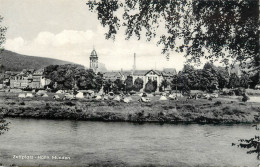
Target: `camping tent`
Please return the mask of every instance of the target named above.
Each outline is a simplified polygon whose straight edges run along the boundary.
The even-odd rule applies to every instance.
[[[150,98],[141,97],[140,101],[143,102],[150,102],[151,101]]]
[[[27,92],[26,97],[33,97],[33,94],[32,93],[28,93]]]
[[[113,99],[116,101],[120,101],[120,97],[118,96],[117,96]]]
[[[161,96],[159,100],[163,101],[161,100],[167,100],[166,96]]]
[[[26,95],[22,93],[17,96],[20,98],[25,98],[26,96]]]
[[[97,100],[101,100],[103,98],[100,96],[96,96],[95,100],[96,99]]]
[[[127,97],[128,99],[128,100],[132,101],[133,99],[131,97]]]
[[[82,92],[78,92],[76,95],[76,98],[84,98],[84,96]]]
[[[42,96],[47,93],[46,92],[45,90],[39,90],[36,94],[37,95]]]
[[[41,96],[43,97],[47,97],[49,96],[45,93]]]
[[[130,101],[127,97],[122,100],[126,103],[129,103]]]
[[[54,95],[53,98],[54,99],[58,99],[61,98],[57,95]]]
[[[60,94],[65,92],[63,90],[59,90],[55,93],[60,93]]]
[[[176,95],[171,95],[173,94],[169,95],[169,98],[173,100],[176,100],[177,99]]]
[[[109,92],[108,95],[109,99],[113,99],[114,97],[114,93],[113,92]]]

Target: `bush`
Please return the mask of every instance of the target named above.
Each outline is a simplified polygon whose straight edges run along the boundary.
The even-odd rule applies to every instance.
[[[235,95],[237,96],[241,96],[245,93],[245,89],[243,88],[238,88],[234,90]]]
[[[21,102],[20,105],[25,105],[25,103],[23,102]]]

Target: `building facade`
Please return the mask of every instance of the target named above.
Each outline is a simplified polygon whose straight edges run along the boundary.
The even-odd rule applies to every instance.
[[[98,57],[96,52],[95,49],[91,52],[90,59],[90,69],[92,69],[96,74],[98,71]]]

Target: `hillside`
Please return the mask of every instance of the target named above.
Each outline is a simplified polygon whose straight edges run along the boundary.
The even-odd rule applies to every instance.
[[[0,54],[0,56],[2,59],[2,65],[4,66],[4,70],[9,71],[7,70],[14,71],[20,71],[23,69],[30,69],[28,68],[36,69],[36,70],[47,66],[50,65],[55,65],[72,64],[76,64],[66,61],[59,60],[57,59],[47,58],[32,56],[28,56],[16,53],[11,51],[5,50]]]

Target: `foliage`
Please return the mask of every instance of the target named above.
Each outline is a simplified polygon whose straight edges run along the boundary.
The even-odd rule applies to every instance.
[[[8,123],[5,119],[4,120],[2,116],[0,116],[0,134],[1,136],[4,132],[9,130],[8,125],[9,125],[9,121]]]
[[[127,92],[134,90],[133,89],[133,77],[131,76],[127,76],[127,80],[126,78],[125,83],[126,84],[125,87],[127,88],[125,88]]]
[[[215,66],[211,63],[206,63],[203,68],[201,72],[200,79],[201,77],[201,80],[200,84],[202,88],[202,90],[213,91],[211,90],[217,89],[218,85],[217,71],[215,70]]]
[[[5,68],[3,61],[3,57],[2,52],[4,48],[3,47],[4,42],[5,44],[6,37],[5,39],[5,35],[7,28],[5,27],[0,25],[0,57],[1,55],[0,60],[0,73],[4,72]],[[2,18],[0,14],[0,23],[2,22],[3,18],[3,16]]]
[[[143,87],[143,85],[144,81],[140,78],[138,77],[134,82],[134,90],[136,91],[140,91]]]
[[[7,28],[3,26],[0,25],[0,57],[1,55],[0,60],[0,70],[1,74],[3,71],[4,73],[3,58],[2,52],[4,48],[3,49],[3,45],[5,41],[6,40],[5,35]],[[0,135],[2,134],[9,129],[8,126],[9,122],[8,124],[5,119],[4,120],[2,116],[0,116]],[[3,77],[2,74],[0,80],[1,84],[3,81],[2,82],[3,78]],[[2,22],[3,18],[3,17],[0,16],[0,23]]]
[[[53,87],[57,89],[57,90],[62,89],[76,89],[74,88],[81,89],[94,89],[98,91],[102,87],[103,81],[102,77],[99,75],[97,75],[90,70],[86,70],[80,66],[76,65],[68,64],[64,65],[51,65],[46,67],[44,71],[44,76],[52,81],[50,87]],[[56,83],[56,86],[53,85]]]
[[[230,76],[228,87],[229,88],[238,88],[240,86],[240,82],[239,78],[236,73],[232,73]]]
[[[240,87],[247,88],[249,87],[250,79],[248,74],[245,73],[241,75],[243,76],[240,77]]]
[[[152,83],[154,88],[153,91],[154,93],[157,89],[157,80],[154,80]]]
[[[104,82],[104,92],[107,93],[111,91],[112,89],[112,81],[110,79]]]
[[[228,85],[229,81],[229,74],[227,70],[227,69],[219,67],[216,67],[217,72],[217,76],[218,84],[219,88],[222,89],[226,87]]]
[[[161,84],[161,85],[164,90],[168,87],[169,83],[166,79],[164,79]]]
[[[154,92],[154,85],[152,81],[153,80],[148,80],[148,82],[146,83],[144,91],[148,93]]]
[[[228,63],[230,58],[240,63],[242,67],[245,63],[248,67],[259,71],[260,66],[259,47],[258,24],[259,13],[258,9],[259,5],[259,0],[241,1],[237,0],[233,1],[213,0],[215,1],[207,0],[174,0],[170,1],[166,0],[161,1],[155,0],[126,0],[122,1],[112,0],[88,1],[89,10],[97,13],[98,19],[103,26],[108,28],[106,35],[107,39],[111,38],[114,39],[120,28],[124,27],[125,31],[126,39],[136,36],[139,40],[144,33],[148,41],[156,37],[159,39],[158,43],[163,45],[162,53],[166,53],[168,59],[170,51],[184,52],[189,61],[199,63],[202,57],[213,60],[220,60],[225,63]],[[122,11],[123,15],[119,16],[117,11]]]
[[[113,92],[118,93],[120,91],[124,90],[125,88],[125,86],[122,80],[121,79],[117,79],[114,81],[113,88]]]
[[[249,139],[239,139],[239,144],[236,145],[241,148],[250,149],[247,153],[248,154],[256,153],[257,154],[257,158],[259,161],[260,157],[260,136],[256,135],[255,136]],[[256,130],[260,130],[259,129],[257,125],[252,125],[253,128],[254,126]],[[233,143],[232,142],[232,146],[234,146],[237,144]]]

